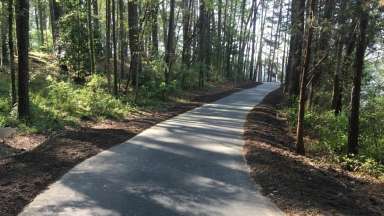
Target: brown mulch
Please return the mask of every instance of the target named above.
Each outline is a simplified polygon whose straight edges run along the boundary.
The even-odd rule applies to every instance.
[[[262,192],[275,202],[277,206],[289,215],[362,215],[367,216],[384,215],[384,183],[373,179],[363,179],[340,170],[335,169],[330,165],[325,162],[321,162],[313,158],[296,155],[293,150],[295,141],[290,132],[286,119],[279,115],[276,109],[284,98],[281,89],[280,89],[267,96],[263,102],[252,110],[247,119],[245,137],[246,141],[245,152],[247,161],[251,168],[251,174],[256,183],[263,187]]]
[[[15,216],[44,189],[76,165],[86,159],[99,153],[104,150],[121,143],[134,136],[144,130],[160,122],[196,107],[204,103],[214,101],[239,90],[256,86],[258,83],[243,83],[240,87],[234,88],[230,85],[222,85],[208,91],[194,91],[190,96],[193,102],[183,103],[174,103],[167,110],[146,112],[134,115],[129,118],[120,121],[112,120],[107,120],[101,123],[88,125],[77,129],[67,130],[52,136],[43,143],[39,145],[35,148],[22,154],[4,159],[0,159],[0,216]],[[28,146],[23,145],[23,148],[28,149]]]

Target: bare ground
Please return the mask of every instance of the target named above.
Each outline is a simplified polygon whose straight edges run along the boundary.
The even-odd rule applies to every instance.
[[[263,193],[269,197],[284,211],[289,215],[362,215],[367,216],[384,215],[384,183],[374,178],[362,178],[352,173],[347,172],[323,161],[310,157],[305,157],[295,154],[293,150],[295,141],[291,134],[286,120],[276,111],[276,107],[283,101],[283,95],[281,90],[277,90],[266,97],[263,103],[255,107],[248,117],[245,135],[246,142],[245,151],[247,161],[251,168],[251,174],[253,178],[263,189]]]
[[[47,139],[45,135],[37,135],[17,136],[11,140],[7,140],[8,145],[5,148],[14,153],[22,153],[11,157],[0,159],[0,216],[15,216],[44,189],[50,184],[59,178],[77,164],[115,145],[120,144],[144,130],[160,122],[196,107],[204,103],[214,101],[239,90],[256,86],[258,83],[244,83],[239,87],[235,88],[231,85],[222,85],[208,91],[197,91],[191,92],[188,96],[191,102],[183,103],[171,102],[166,110],[157,111],[143,112],[134,114],[128,118],[120,121],[114,120],[106,120],[100,123],[87,123],[79,129],[66,130],[51,136]]]

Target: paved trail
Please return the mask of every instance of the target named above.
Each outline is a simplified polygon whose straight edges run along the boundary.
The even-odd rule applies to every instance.
[[[260,193],[260,189],[251,179],[242,154],[243,138],[243,126],[247,113],[262,100],[264,96],[278,87],[276,84],[264,84],[257,87],[239,92],[215,102],[198,108],[154,126],[126,142],[87,160],[77,166],[37,197],[20,215],[25,216],[53,216],[57,215],[74,216],[90,215],[99,216],[158,216],[191,215],[238,216],[269,215],[282,215],[282,212]]]

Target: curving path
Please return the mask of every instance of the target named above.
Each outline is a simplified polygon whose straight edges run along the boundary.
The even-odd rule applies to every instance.
[[[90,215],[95,216],[162,216],[185,215],[243,216],[258,215],[280,215],[284,214],[260,193],[260,189],[251,179],[242,154],[243,138],[243,126],[248,112],[270,92],[278,88],[277,84],[264,84],[257,87],[239,92],[210,104],[205,105],[161,123],[145,131],[122,144],[101,153],[78,165],[36,198],[20,215],[25,216],[53,216],[57,215],[74,216]]]

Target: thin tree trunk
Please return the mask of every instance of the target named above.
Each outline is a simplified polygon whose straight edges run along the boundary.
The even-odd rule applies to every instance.
[[[116,97],[118,93],[118,75],[117,68],[118,70],[117,59],[117,46],[116,27],[116,20],[117,22],[116,15],[116,0],[112,0],[112,33],[113,51],[113,79],[114,77],[113,84],[113,93]]]
[[[90,70],[91,74],[94,74],[95,72],[95,60],[94,41],[94,37],[92,21],[92,13],[91,0],[87,0],[87,16],[88,26],[89,44],[89,52],[90,66]]]
[[[304,124],[303,126],[304,121],[305,109],[306,91],[307,79],[307,74],[309,70],[311,55],[311,47],[313,35],[314,27],[314,12],[316,5],[315,0],[310,0],[307,3],[309,8],[307,18],[307,31],[305,35],[304,58],[302,69],[300,86],[299,103],[298,117],[297,124],[297,144],[296,149],[297,153],[303,155],[305,154],[304,135]]]
[[[125,20],[124,13],[125,8],[123,0],[119,0],[119,39],[120,57],[120,78],[119,80],[123,78],[125,73],[125,68],[126,52],[126,45],[127,47],[126,40],[126,35],[124,21]]]
[[[16,93],[17,95],[16,88],[16,70],[15,63],[14,50],[13,31],[13,23],[14,13],[13,4],[13,0],[8,0],[8,40],[9,46],[10,64],[11,84],[11,102],[13,107],[16,103],[17,99]]]
[[[262,54],[264,41],[263,40],[265,27],[266,19],[266,12],[267,10],[264,1],[262,1],[262,7],[261,20],[262,18],[261,25],[261,33],[260,37],[258,54],[257,58],[256,69],[254,79],[256,79],[256,73],[258,78],[257,78],[259,82],[261,82],[263,81],[263,77],[262,64],[263,66],[262,58]]]
[[[44,46],[45,42],[44,31],[45,24],[44,17],[43,12],[44,14],[44,9],[43,5],[42,0],[38,0],[38,8],[39,22],[40,20],[39,25],[41,45]]]
[[[111,3],[110,1],[112,0],[106,0],[106,42],[105,49],[106,49],[105,53],[106,58],[105,63],[105,73],[107,73],[108,85],[109,89],[111,89],[111,84],[112,80],[110,68],[111,49],[110,36],[111,38],[111,9],[110,7]]]
[[[158,39],[159,29],[158,19],[159,9],[159,4],[158,0],[155,0],[152,10],[152,30],[151,34],[152,34],[151,38],[152,44],[152,57],[157,57],[159,52],[159,37]]]
[[[253,10],[252,28],[252,39],[251,58],[250,69],[249,67],[250,72],[250,76],[249,78],[250,80],[254,80],[255,74],[254,62],[255,60],[255,55],[256,37],[256,27],[257,17],[258,9],[259,5],[257,5]],[[262,3],[261,3],[262,5],[264,4]]]

